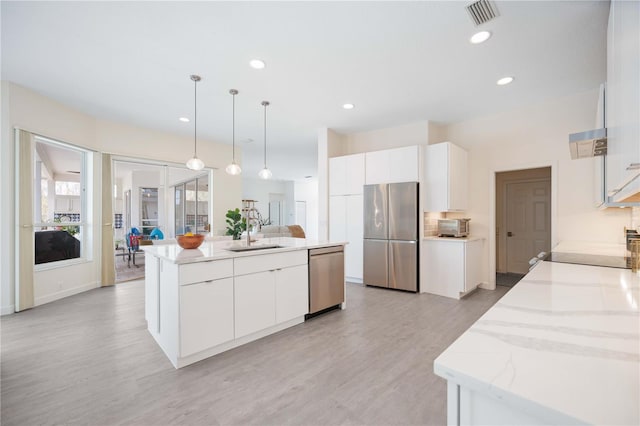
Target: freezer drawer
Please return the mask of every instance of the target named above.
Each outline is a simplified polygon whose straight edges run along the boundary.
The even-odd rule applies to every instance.
[[[389,288],[417,292],[418,290],[418,245],[416,241],[389,241]]]
[[[379,185],[366,185],[363,187],[364,229],[364,239],[388,239],[388,184],[381,184]]]
[[[388,250],[389,244],[387,240],[368,240],[364,239],[363,256],[363,283],[366,285],[381,287],[388,287]]]

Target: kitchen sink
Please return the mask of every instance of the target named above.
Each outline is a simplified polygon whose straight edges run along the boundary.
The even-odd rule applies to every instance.
[[[243,246],[233,246],[226,249],[227,250],[237,252],[252,251],[257,250],[268,249],[281,248],[282,246],[275,244],[255,244],[257,245]]]

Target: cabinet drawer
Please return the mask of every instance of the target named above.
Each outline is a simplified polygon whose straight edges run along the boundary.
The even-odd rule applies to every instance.
[[[296,251],[280,253],[264,254],[239,258],[234,259],[234,267],[236,276],[265,271],[280,269],[292,266],[308,264],[308,250],[298,250]]]
[[[224,259],[226,260],[221,260],[180,265],[179,272],[179,284],[183,285],[230,277],[233,276],[233,259]]]

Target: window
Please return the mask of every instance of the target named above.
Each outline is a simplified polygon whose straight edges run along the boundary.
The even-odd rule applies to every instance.
[[[209,217],[209,185],[207,176],[203,176],[174,186],[175,228],[175,235],[183,234],[187,232],[200,233],[206,233],[210,232]]]
[[[87,225],[86,216],[86,176],[88,152],[72,146],[36,136],[34,158],[34,212],[35,264],[42,264],[65,261],[85,257],[84,249]]]

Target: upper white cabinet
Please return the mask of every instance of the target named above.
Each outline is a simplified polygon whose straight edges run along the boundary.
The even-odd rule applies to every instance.
[[[426,146],[424,151],[425,159],[424,163],[425,175],[423,190],[424,207],[426,211],[438,212],[453,211],[463,211],[467,209],[467,151],[449,142],[444,142]]]
[[[398,182],[415,182],[419,181],[419,147],[416,145],[407,147],[370,152],[365,153],[365,184],[395,183]]]
[[[628,184],[627,183],[640,173],[640,106],[640,2],[613,0],[610,6],[607,40],[607,73],[606,112],[608,136],[606,163],[606,171],[607,193],[613,197],[613,201],[620,201],[640,191],[640,177]]]
[[[63,196],[57,195],[55,199],[55,213],[81,213],[81,200],[79,196]]]
[[[362,194],[365,180],[365,154],[355,154],[338,157],[329,158],[329,187],[330,195],[343,195]]]

